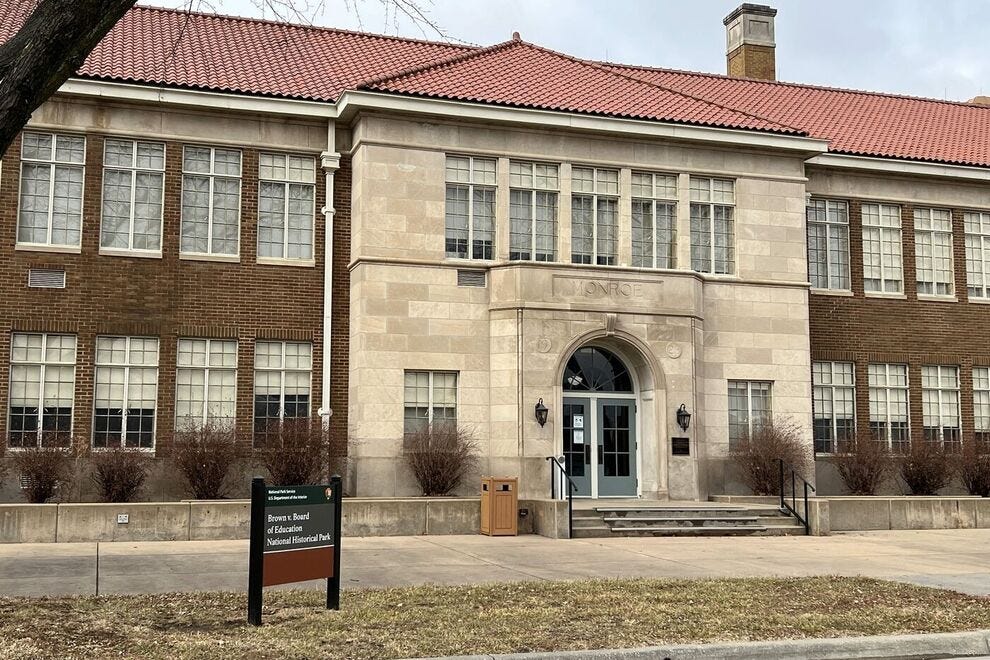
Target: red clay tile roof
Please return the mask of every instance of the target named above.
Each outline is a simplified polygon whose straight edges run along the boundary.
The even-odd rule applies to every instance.
[[[716,75],[583,61],[516,40],[484,49],[449,44],[150,7],[134,7],[92,52],[76,75],[85,78],[333,102],[347,89],[364,89],[524,107],[773,132],[803,134],[829,141],[829,151],[838,153],[990,167],[990,108],[928,99],[793,84],[729,78]],[[38,0],[0,0],[0,43],[13,34]]]
[[[330,29],[148,7],[136,6],[119,22],[86,59],[77,76],[86,78],[325,101],[334,101],[345,89],[354,88],[362,81],[417,64],[443,60],[470,47]],[[5,5],[0,14],[0,42],[6,41],[16,30],[38,0],[0,0]]]
[[[990,166],[990,107],[906,96],[726,77],[718,75],[619,65],[605,65],[612,70],[742,110],[801,127],[810,136],[829,140],[829,151],[846,154],[982,166]]]
[[[518,40],[512,40],[495,46],[459,54],[441,63],[432,63],[366,82],[361,88],[386,92],[493,104],[640,119],[797,134],[804,134],[800,129],[750,113],[675,91],[666,86],[650,82]]]

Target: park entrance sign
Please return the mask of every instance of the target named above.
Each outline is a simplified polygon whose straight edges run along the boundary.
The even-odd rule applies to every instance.
[[[340,477],[334,476],[329,484],[269,487],[261,478],[252,479],[248,599],[248,623],[261,625],[263,587],[267,586],[327,578],[327,609],[339,609],[341,504],[342,492]]]

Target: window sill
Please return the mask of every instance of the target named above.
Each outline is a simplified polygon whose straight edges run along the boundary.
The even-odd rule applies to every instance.
[[[813,295],[845,297],[853,297],[854,293],[850,290],[838,289],[833,289],[811,288],[809,292]]]
[[[81,246],[67,246],[59,245],[33,244],[17,243],[14,250],[22,251],[47,252],[69,254],[81,254]]]
[[[469,267],[473,266],[481,268],[493,266],[499,263],[506,263],[510,261],[506,259],[479,259],[452,257],[448,257],[444,256],[443,262],[456,265],[459,267]]]
[[[193,253],[179,253],[179,260],[196,261],[221,262],[224,263],[240,263],[240,255],[220,255]]]
[[[954,303],[959,301],[955,295],[940,295],[918,294],[917,298],[920,301],[933,302]]]
[[[907,298],[906,294],[900,293],[865,292],[865,297],[868,298],[880,299],[897,300],[906,300]]]
[[[102,256],[133,257],[137,258],[158,259],[162,258],[162,251],[144,251],[113,248],[100,248],[99,253]]]
[[[114,447],[96,447],[92,446],[92,442],[90,442],[90,451],[98,453],[103,453],[121,450],[135,451],[147,454],[155,454],[155,447],[148,448],[146,447],[126,447],[122,446]]]
[[[990,298],[976,298],[970,297],[967,302],[971,303],[983,305],[990,305]]]
[[[260,265],[288,266],[293,267],[306,267],[310,268],[315,267],[316,263],[314,259],[293,259],[262,257],[258,257],[256,263]]]

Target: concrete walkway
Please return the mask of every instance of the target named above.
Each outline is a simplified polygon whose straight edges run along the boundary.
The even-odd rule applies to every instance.
[[[845,533],[827,537],[639,538],[553,540],[537,536],[491,538],[483,536],[445,536],[344,538],[342,574],[345,588],[409,585],[428,583],[459,584],[540,579],[572,579],[588,577],[659,577],[682,578],[762,576],[861,575],[949,588],[972,594],[990,595],[990,529]],[[222,590],[245,590],[247,577],[247,541],[200,541],[178,542],[47,544],[0,544],[0,595],[41,595]]]

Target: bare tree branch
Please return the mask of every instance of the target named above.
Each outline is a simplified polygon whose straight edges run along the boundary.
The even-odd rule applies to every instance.
[[[0,153],[5,151],[36,108],[48,98],[81,66],[90,52],[135,2],[135,0],[40,0],[18,33],[0,48]]]

